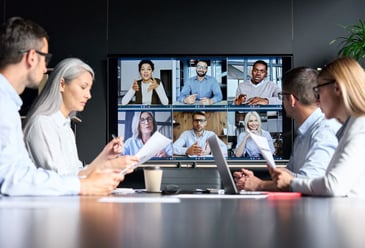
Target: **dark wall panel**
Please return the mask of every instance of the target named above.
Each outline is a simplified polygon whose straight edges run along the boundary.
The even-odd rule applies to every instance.
[[[329,45],[330,41],[340,36],[345,36],[348,34],[338,25],[347,25],[357,23],[359,18],[365,19],[365,1],[361,0],[354,0],[350,1],[344,0],[320,0],[322,1],[310,0],[306,1],[294,0],[294,45],[294,63],[296,66],[305,65],[316,67],[321,66],[337,56],[338,46],[336,45]]]
[[[109,15],[109,28],[108,35],[109,53],[179,53],[240,53],[259,54],[292,53],[292,7],[291,0],[276,1],[264,0],[259,2],[228,0],[219,2],[205,1],[141,1],[127,0],[129,1],[110,0]]]
[[[107,29],[107,3],[103,1],[74,1],[70,0],[60,1],[55,4],[51,4],[46,0],[31,1],[13,0],[6,0],[6,18],[13,16],[21,16],[32,19],[44,27],[50,35],[50,52],[54,55],[51,62],[50,67],[54,66],[62,59],[68,57],[77,57],[90,64],[95,71],[96,77],[92,90],[92,98],[86,106],[85,110],[79,115],[83,122],[77,125],[77,141],[80,159],[90,162],[102,149],[106,141],[106,65],[107,43],[106,33]]]

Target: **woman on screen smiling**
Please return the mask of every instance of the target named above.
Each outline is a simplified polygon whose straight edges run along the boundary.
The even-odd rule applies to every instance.
[[[335,118],[343,125],[337,133],[339,141],[338,145],[331,160],[324,176],[310,179],[308,178],[297,178],[284,171],[276,169],[270,169],[271,174],[273,179],[276,183],[277,187],[283,190],[299,192],[310,195],[325,196],[365,197],[365,182],[364,178],[365,174],[364,156],[363,156],[365,144],[365,75],[364,68],[354,59],[347,57],[342,57],[333,61],[323,68],[319,75],[317,87],[313,87],[314,93],[319,100],[320,106],[327,119]]]
[[[145,111],[143,112],[135,112],[132,122],[132,130],[133,136],[129,138],[125,141],[124,148],[122,154],[127,155],[133,155],[137,153],[143,146],[152,136],[157,130],[157,124],[153,113]],[[172,151],[170,145],[160,151],[155,157],[165,157],[172,156]]]
[[[237,157],[260,157],[261,155],[260,151],[257,147],[253,140],[249,136],[249,132],[242,132],[237,139],[237,144],[235,153]],[[267,138],[272,153],[276,152],[275,151],[272,138],[268,131],[262,129],[261,124],[261,120],[260,116],[257,112],[254,111],[246,113],[245,118],[245,129],[251,132],[264,137]]]
[[[134,80],[131,87],[123,98],[122,101],[122,105],[126,105],[131,101],[134,96],[135,100],[131,103],[138,104],[145,104],[149,105],[154,104],[159,104],[168,105],[168,100],[161,80],[153,77],[154,65],[151,60],[141,60],[138,65],[138,69],[141,79],[139,80]]]
[[[91,89],[94,77],[94,72],[91,67],[79,59],[75,58],[69,58],[61,61],[55,68],[41,93],[37,98],[28,112],[27,118],[24,129],[24,137],[27,148],[35,164],[39,165],[46,169],[54,170],[61,175],[72,175],[87,176],[93,165],[83,168],[83,164],[79,159],[75,141],[75,137],[70,125],[71,119],[75,115],[76,111],[83,111],[86,104],[91,97]],[[119,155],[123,148],[122,139],[118,137],[109,142],[95,160],[100,159],[109,159]],[[120,170],[125,168],[125,166],[136,163],[138,159],[132,156],[124,156],[125,163],[118,168],[100,168],[103,169],[113,169]]]

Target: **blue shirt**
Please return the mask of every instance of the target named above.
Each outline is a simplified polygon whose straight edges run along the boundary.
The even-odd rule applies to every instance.
[[[173,150],[174,154],[179,155],[186,155],[186,152],[188,148],[198,141],[198,145],[203,148],[204,148],[204,150],[207,145],[207,139],[211,136],[216,134],[212,131],[204,130],[201,135],[202,136],[197,137],[193,129],[187,130],[181,133],[180,137],[173,143]],[[219,145],[224,155],[227,156],[227,147],[225,143],[222,140],[218,139],[219,143]]]
[[[21,120],[19,113],[22,101],[15,90],[3,75],[0,73],[0,190],[1,194],[12,195],[16,196],[21,195],[56,195],[79,194],[80,190],[80,182],[78,176],[59,176],[56,172],[42,169],[37,169],[31,160],[24,144]]]
[[[132,136],[133,137],[128,138],[124,143],[122,155],[134,155],[143,147],[144,143],[143,143],[141,138],[136,137]],[[171,145],[169,145],[163,149],[169,158],[170,157],[172,156],[172,150]]]
[[[199,81],[197,76],[192,77],[187,80],[184,85],[178,98],[178,101],[183,103],[185,98],[193,94],[197,94],[196,101],[199,101],[204,97],[208,98],[213,99],[213,103],[220,102],[223,98],[221,89],[217,81],[214,77],[207,75],[202,79],[204,80]]]
[[[246,154],[249,157],[260,157],[261,155],[261,153],[259,149],[255,143],[252,139],[253,138],[248,138],[242,156],[243,158]],[[262,136],[266,138],[267,140],[272,154],[274,154],[275,150],[273,143],[273,140],[269,132],[265,130],[261,130],[262,134]],[[247,132],[244,132],[240,134],[237,139],[237,143],[236,148],[238,148],[241,143],[248,134]]]
[[[337,146],[338,142],[336,135],[336,133],[342,125],[334,119],[325,119],[324,115],[319,108],[312,113],[298,129],[293,147],[293,151],[288,163],[287,168],[291,171],[298,177],[320,177],[324,175],[331,159]]]

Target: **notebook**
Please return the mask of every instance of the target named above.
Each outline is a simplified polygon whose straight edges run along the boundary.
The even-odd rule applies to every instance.
[[[217,167],[219,174],[221,178],[225,194],[257,194],[261,195],[262,194],[266,194],[265,192],[249,191],[239,191],[237,188],[229,167],[227,162],[221,149],[218,142],[218,137],[215,135],[213,135],[207,139]]]

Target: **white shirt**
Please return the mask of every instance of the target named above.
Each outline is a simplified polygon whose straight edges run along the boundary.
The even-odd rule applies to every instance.
[[[78,177],[74,176],[66,176],[62,177],[52,171],[41,169],[37,169],[31,160],[25,146],[23,138],[23,134],[21,126],[21,120],[18,112],[22,104],[22,100],[17,93],[4,76],[0,73],[0,193],[8,195],[55,195],[78,194],[80,191],[80,182]]]
[[[325,176],[312,179],[308,179],[294,178],[291,183],[291,190],[313,195],[330,196],[365,197],[365,170],[364,159],[365,137],[365,116],[360,117],[351,117],[338,132],[343,132],[341,136],[337,147],[326,171]]]
[[[43,115],[38,116],[29,123],[29,129],[25,137],[26,146],[35,164],[40,167],[56,171],[59,175],[78,175],[79,170],[82,169],[82,163],[79,159],[74,134],[70,126],[70,119],[64,117],[62,113],[59,111],[49,116]]]

